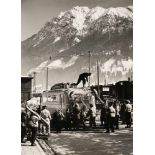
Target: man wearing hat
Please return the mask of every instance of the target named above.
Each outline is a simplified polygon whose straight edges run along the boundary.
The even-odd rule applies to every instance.
[[[132,105],[131,105],[129,100],[127,100],[125,101],[126,105],[125,112],[126,124],[127,124],[126,128],[130,128],[131,126],[131,115],[132,109]]]
[[[96,121],[95,123],[96,113],[96,106],[95,108],[91,102],[90,107],[86,116],[87,117],[89,117],[89,124],[92,129],[93,126],[96,127]]]
[[[35,143],[36,137],[37,139],[38,127],[38,122],[40,119],[41,118],[37,116],[33,114],[32,113],[31,119],[29,123],[31,131],[31,133],[32,133],[30,138],[31,146],[35,146],[36,144]]]
[[[44,120],[45,119],[48,125],[46,127],[46,131],[49,135],[50,131],[50,125],[51,115],[49,111],[48,109],[47,111],[47,106],[46,105],[42,107],[41,116]],[[43,126],[43,128],[44,128],[44,127]]]
[[[111,129],[112,132],[114,132],[114,124],[116,115],[116,111],[113,106],[113,102],[111,100],[108,104],[107,115],[107,119],[106,117],[107,121],[106,128],[106,132],[109,133]]]
[[[88,83],[88,77],[91,76],[91,73],[83,72],[85,73],[80,74],[78,80],[76,84],[77,86],[82,80],[83,86],[84,88],[85,85],[87,81]]]

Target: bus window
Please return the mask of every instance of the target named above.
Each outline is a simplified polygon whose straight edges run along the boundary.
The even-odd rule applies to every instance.
[[[58,95],[53,94],[49,94],[48,97],[48,101],[51,102],[53,101],[57,102],[59,100]]]

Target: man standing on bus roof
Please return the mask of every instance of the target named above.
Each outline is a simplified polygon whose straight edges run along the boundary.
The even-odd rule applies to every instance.
[[[41,116],[42,118],[46,120],[47,124],[46,129],[46,131],[49,135],[50,131],[50,127],[51,115],[49,111],[48,109],[47,111],[47,106],[46,105],[42,107]]]
[[[78,80],[76,84],[77,85],[82,81],[83,84],[83,88],[85,85],[87,81],[88,83],[88,76],[91,76],[91,73],[83,72],[85,73],[80,74]]]

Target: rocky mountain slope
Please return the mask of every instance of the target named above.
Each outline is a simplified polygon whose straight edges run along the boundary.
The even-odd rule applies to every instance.
[[[79,73],[86,71],[88,71],[88,51],[92,52],[91,53],[91,71],[93,74],[91,78],[93,84],[96,80],[96,61],[99,61],[100,68],[100,72],[101,80],[104,81],[106,77],[107,80],[114,82],[118,80],[125,79],[132,75],[132,68],[133,46],[133,11],[132,6],[124,7],[110,8],[106,9],[101,7],[97,7],[90,9],[87,7],[79,7],[77,6],[66,12],[62,12],[56,17],[47,22],[43,28],[36,34],[22,42],[22,74],[26,74],[34,71],[38,72],[38,77],[39,75],[41,79],[41,73],[47,64],[50,69],[51,84],[57,82],[68,81],[75,82]],[[50,60],[47,59],[51,56]]]

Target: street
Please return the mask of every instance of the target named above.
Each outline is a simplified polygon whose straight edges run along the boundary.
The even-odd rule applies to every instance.
[[[85,131],[61,131],[63,132],[58,134],[53,132],[50,136],[47,142],[48,144],[56,154],[61,155],[110,155],[128,155],[133,154],[133,133],[132,128],[127,128],[127,130],[124,126],[120,128],[122,129],[117,130],[113,133],[105,133],[105,130],[101,129],[96,129]]]

